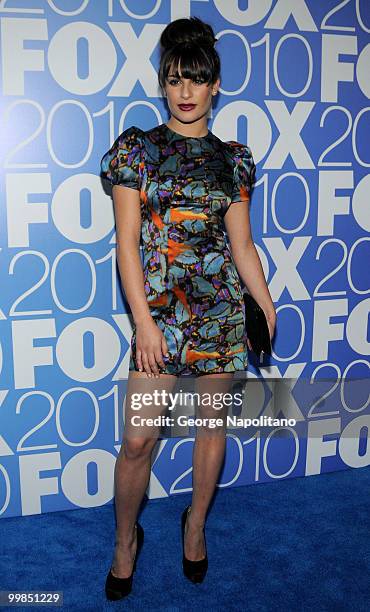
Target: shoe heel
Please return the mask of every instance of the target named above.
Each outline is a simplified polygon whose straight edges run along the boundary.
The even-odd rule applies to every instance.
[[[139,555],[143,546],[144,540],[144,530],[141,525],[137,522],[137,547],[133,568],[133,572],[136,571],[136,566]]]

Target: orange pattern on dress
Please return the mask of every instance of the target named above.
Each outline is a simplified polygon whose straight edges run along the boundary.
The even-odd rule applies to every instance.
[[[245,186],[241,185],[240,188],[240,195],[242,200],[249,201],[250,197],[249,193]]]
[[[191,211],[183,211],[175,209],[171,209],[170,212],[170,220],[176,222],[180,223],[185,220],[207,220],[207,215],[204,213],[195,213]]]
[[[153,209],[151,212],[151,215],[154,223],[159,229],[163,229],[164,225],[164,223],[160,215]]]
[[[153,300],[149,300],[151,301],[149,302],[151,306],[163,306],[167,305],[168,301],[168,297],[167,294],[162,294],[158,296]]]
[[[188,349],[186,355],[187,360],[192,363],[197,360],[207,358],[213,359],[217,358],[235,354],[244,351],[243,346],[234,351],[229,351],[224,354],[215,351],[211,352]]]
[[[176,286],[175,285],[172,289],[173,293],[177,296],[178,300],[182,303],[188,312],[191,317],[191,308],[188,303],[186,294],[180,287]]]
[[[189,245],[183,243],[179,243],[171,239],[168,239],[168,247],[162,248],[160,252],[168,254],[168,261],[170,264],[175,260],[178,255],[185,251],[189,251]]]

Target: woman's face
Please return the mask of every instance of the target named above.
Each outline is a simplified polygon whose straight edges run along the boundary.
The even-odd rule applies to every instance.
[[[181,77],[180,67],[178,71],[180,79],[175,76],[176,70],[172,67],[169,71],[166,81],[165,88],[165,93],[168,101],[168,105],[172,116],[182,123],[192,123],[207,115],[210,108],[213,95],[216,95],[220,82],[219,78],[214,84],[209,84],[198,79],[193,80]]]

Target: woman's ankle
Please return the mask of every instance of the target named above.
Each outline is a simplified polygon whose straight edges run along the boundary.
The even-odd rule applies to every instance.
[[[205,518],[203,517],[199,517],[195,514],[193,512],[191,508],[187,516],[187,521],[188,529],[195,530],[203,529],[205,525]]]
[[[134,528],[130,532],[122,534],[121,532],[118,536],[116,533],[115,545],[119,548],[124,548],[131,547],[132,545],[136,540],[136,534],[137,530],[136,528],[136,524],[135,522]]]

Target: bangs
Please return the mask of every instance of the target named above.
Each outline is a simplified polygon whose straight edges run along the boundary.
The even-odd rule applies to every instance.
[[[187,79],[196,80],[200,79],[209,84],[216,82],[218,75],[218,66],[211,54],[202,47],[191,44],[181,44],[174,47],[166,52],[163,57],[159,73],[159,83],[164,89],[166,79],[170,72],[178,78],[182,76]],[[179,73],[180,69],[181,75]]]

